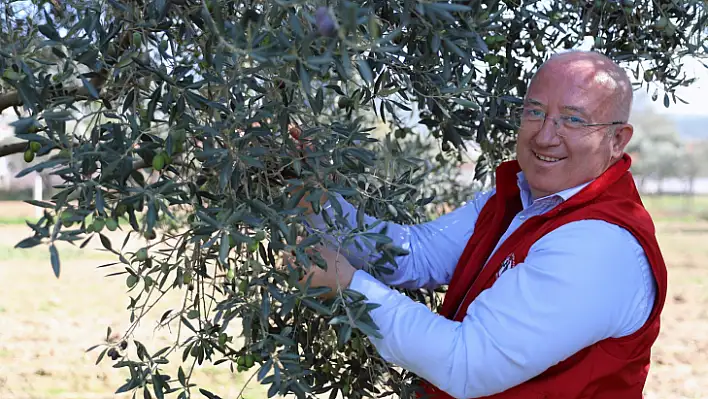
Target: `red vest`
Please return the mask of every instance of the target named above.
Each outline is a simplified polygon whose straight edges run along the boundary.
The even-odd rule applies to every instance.
[[[606,339],[584,349],[532,379],[498,394],[485,397],[491,399],[581,399],[641,399],[650,364],[650,350],[658,335],[660,323],[659,317],[665,301],[667,285],[667,270],[655,236],[654,225],[640,198],[629,170],[631,158],[626,155],[603,174],[571,198],[545,214],[529,218],[505,241],[489,260],[489,256],[517,213],[522,210],[516,174],[520,171],[517,161],[505,162],[496,171],[497,181],[496,192],[483,207],[476,223],[474,232],[462,254],[454,273],[440,313],[449,319],[460,321],[464,318],[468,306],[482,291],[492,286],[501,272],[524,261],[530,247],[544,235],[569,222],[588,219],[599,219],[623,227],[633,234],[645,250],[657,284],[657,296],[654,307],[646,323],[633,335],[616,339]],[[424,383],[425,397],[443,399],[452,397],[429,384]]]

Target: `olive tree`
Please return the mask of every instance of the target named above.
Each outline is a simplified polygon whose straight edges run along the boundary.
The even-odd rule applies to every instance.
[[[195,364],[212,363],[253,373],[270,395],[369,397],[413,396],[417,376],[384,362],[366,338],[378,332],[368,313],[372,308],[359,293],[347,289],[324,301],[321,290],[297,282],[306,268],[324,266],[311,247],[321,241],[322,232],[306,232],[303,200],[319,213],[322,199],[342,198],[356,205],[358,213],[406,224],[422,222],[433,216],[425,210],[432,202],[458,204],[467,194],[450,176],[471,146],[477,151],[475,178],[479,182],[514,151],[515,114],[533,71],[550,55],[576,46],[590,35],[597,50],[624,64],[646,89],[662,89],[666,105],[678,100],[674,90],[693,81],[682,74],[681,57],[705,55],[706,11],[702,1],[574,1],[552,2],[471,1],[160,0],[35,0],[3,3],[0,41],[1,110],[14,110],[19,118],[13,126],[22,143],[0,147],[0,155],[24,152],[27,160],[43,156],[20,174],[42,171],[61,177],[63,183],[48,201],[28,201],[46,210],[17,247],[47,247],[54,272],[60,277],[61,255],[56,242],[82,243],[95,238],[117,257],[111,278],[126,278],[132,322],[136,323],[169,292],[183,292],[184,302],[160,317],[161,325],[179,325],[179,335],[168,348],[148,348],[125,331],[124,339],[98,344],[99,358],[127,371],[128,382],[117,390],[152,397],[218,397],[211,387],[194,387],[189,377]],[[335,216],[325,220],[343,245],[355,241],[380,255],[365,268],[376,277],[391,270],[407,252],[362,220],[349,227],[335,205]],[[435,310],[439,304],[437,293],[420,290],[403,292]],[[120,229],[127,233],[125,243],[111,242],[104,231]],[[141,240],[146,246],[133,252],[123,250],[128,240]],[[163,370],[168,362],[184,364],[171,376]],[[281,267],[284,253],[296,259],[291,269]]]

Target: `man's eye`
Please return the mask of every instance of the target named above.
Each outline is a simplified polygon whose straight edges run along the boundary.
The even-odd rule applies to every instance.
[[[569,117],[565,117],[566,121],[571,124],[574,125],[581,125],[585,124],[585,120],[579,117],[575,116],[567,116]]]
[[[532,109],[528,110],[526,112],[529,117],[538,118],[542,118],[544,115],[543,111]]]

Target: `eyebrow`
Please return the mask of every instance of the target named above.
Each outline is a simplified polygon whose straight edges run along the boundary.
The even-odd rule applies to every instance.
[[[589,115],[588,114],[584,108],[575,106],[564,106],[563,109],[574,111],[581,114],[585,116]]]
[[[589,115],[588,114],[587,112],[584,108],[576,106],[569,105],[561,107],[565,110],[573,111],[581,114],[585,116]],[[528,99],[527,98],[526,103],[537,106],[541,107],[545,107],[545,104],[537,100],[533,99]]]
[[[541,106],[541,107],[545,105],[541,102],[537,100],[531,99],[526,99],[526,101],[525,102],[530,104],[532,105]]]

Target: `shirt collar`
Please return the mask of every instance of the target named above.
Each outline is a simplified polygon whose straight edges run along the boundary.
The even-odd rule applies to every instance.
[[[563,190],[554,194],[553,194],[533,200],[529,184],[528,183],[523,172],[519,172],[517,175],[517,184],[519,188],[523,207],[525,209],[530,206],[535,202],[547,200],[552,198],[562,201],[560,202],[566,201],[580,191],[593,181],[590,181],[574,187]]]

